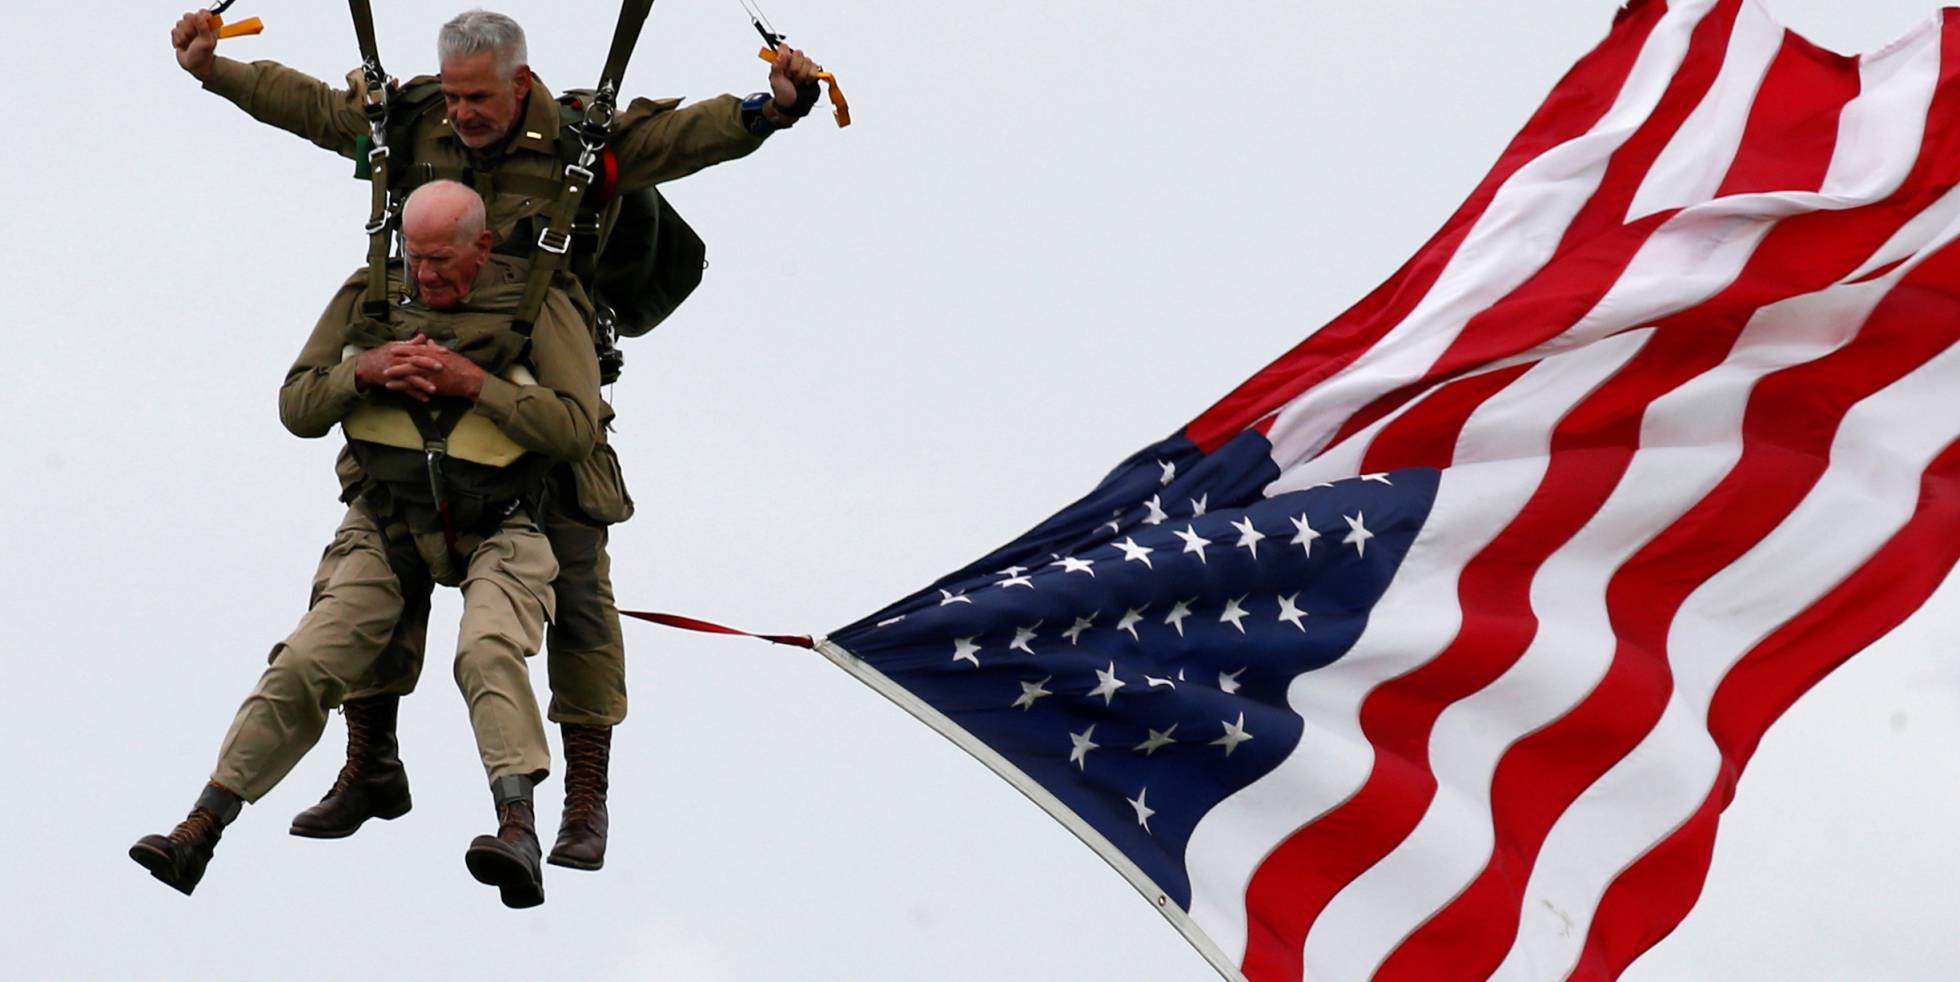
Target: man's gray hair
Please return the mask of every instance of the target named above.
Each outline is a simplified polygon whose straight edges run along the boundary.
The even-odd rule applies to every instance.
[[[438,39],[438,64],[445,64],[454,58],[469,56],[488,51],[496,53],[498,77],[504,80],[512,78],[517,67],[529,63],[524,31],[511,17],[477,8],[459,14],[441,28]]]

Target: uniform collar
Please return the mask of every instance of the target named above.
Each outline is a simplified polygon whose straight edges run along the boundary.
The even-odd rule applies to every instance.
[[[439,138],[454,141],[471,156],[495,156],[521,151],[535,152],[555,157],[558,153],[557,138],[560,123],[555,98],[534,74],[526,106],[513,137],[499,148],[486,151],[471,150],[463,144],[445,116]]]

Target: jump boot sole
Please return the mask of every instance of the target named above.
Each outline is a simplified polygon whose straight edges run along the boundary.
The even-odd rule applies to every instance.
[[[319,828],[303,826],[296,822],[289,827],[289,833],[294,836],[322,840],[340,839],[350,837],[360,830],[368,819],[364,819],[344,828]],[[412,808],[412,800],[405,794],[398,805],[390,805],[387,809],[373,813],[369,818],[391,821],[407,814]]]
[[[473,843],[466,852],[465,859],[469,871],[479,883],[499,887],[502,903],[509,908],[524,909],[541,905],[544,901],[542,885],[532,874],[526,863],[506,851],[502,842],[492,837],[485,836],[489,843]]]
[[[581,860],[564,856],[555,851],[546,858],[549,864],[560,867],[584,871],[597,871],[602,869],[604,865],[604,860],[590,861]]]
[[[139,841],[128,850],[129,857],[149,871],[154,878],[188,897],[192,894],[197,881],[186,884],[179,881],[172,875],[176,872],[171,857],[162,850]]]

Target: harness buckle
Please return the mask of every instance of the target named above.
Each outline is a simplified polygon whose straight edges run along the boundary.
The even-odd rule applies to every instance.
[[[391,222],[391,216],[385,213],[382,217],[365,225],[364,230],[367,235],[372,236],[380,235],[387,231]]]
[[[555,234],[551,228],[545,227],[540,232],[537,244],[539,249],[552,254],[562,256],[568,253],[572,242],[570,234]]]
[[[568,164],[563,173],[568,181],[582,182],[583,186],[588,189],[592,186],[595,180],[595,175],[593,171],[579,164]]]

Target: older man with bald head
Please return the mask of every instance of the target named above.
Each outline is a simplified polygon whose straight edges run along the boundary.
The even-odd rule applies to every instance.
[[[408,276],[391,280],[385,319],[365,315],[365,270],[350,278],[319,320],[280,392],[281,421],[299,437],[318,437],[341,425],[357,467],[342,496],[351,505],[314,575],[311,607],[293,633],[273,648],[269,667],[239,710],[220,751],[218,764],[187,820],[169,834],[143,837],[129,853],[161,881],[187,894],[197,885],[227,822],[274,787],[319,739],[328,715],[351,692],[399,668],[381,663],[396,632],[423,629],[434,583],[460,587],[464,609],[453,669],[465,699],[499,819],[498,833],[477,837],[465,854],[469,870],[515,908],[543,902],[540,849],[530,791],[550,770],[550,755],[525,660],[538,651],[554,609],[558,563],[536,522],[550,469],[588,455],[597,439],[601,409],[598,368],[577,299],[553,289],[529,334],[512,323],[525,283],[525,262],[493,254],[482,199],[463,185],[437,181],[411,195],[403,214]],[[377,817],[394,818],[408,808],[405,784],[396,803]]]
[[[564,271],[574,276],[600,316],[591,320],[592,335],[613,359],[612,333],[636,336],[651,328],[701,278],[702,258],[689,227],[661,203],[656,213],[627,209],[655,186],[749,154],[812,111],[821,65],[786,44],[777,51],[764,89],[744,98],[726,94],[683,106],[678,100],[631,99],[617,114],[599,170],[605,177],[585,204],[595,210],[576,223]],[[546,215],[568,173],[566,150],[583,142],[568,119],[582,119],[592,93],[551,93],[531,68],[524,30],[509,16],[475,8],[443,23],[435,42],[438,75],[410,78],[388,96],[388,175],[397,188],[445,177],[468,181],[488,198],[488,222],[500,253],[528,256],[545,237]],[[561,565],[558,616],[548,631],[549,717],[562,726],[566,754],[564,813],[549,861],[574,869],[597,870],[603,865],[609,827],[606,805],[612,730],[627,716],[626,651],[610,580],[609,525],[628,519],[633,510],[615,455],[603,436],[590,458],[552,478],[561,491],[539,518]],[[367,159],[371,129],[355,74],[344,89],[271,61],[244,63],[221,56],[209,12],[184,13],[170,31],[177,64],[211,90],[262,122],[359,162]],[[407,805],[407,778],[394,755],[398,700],[416,687],[420,639],[403,631],[387,659],[401,669],[349,694],[344,710],[348,741],[346,765],[325,797],[293,818],[293,835],[336,839]]]

